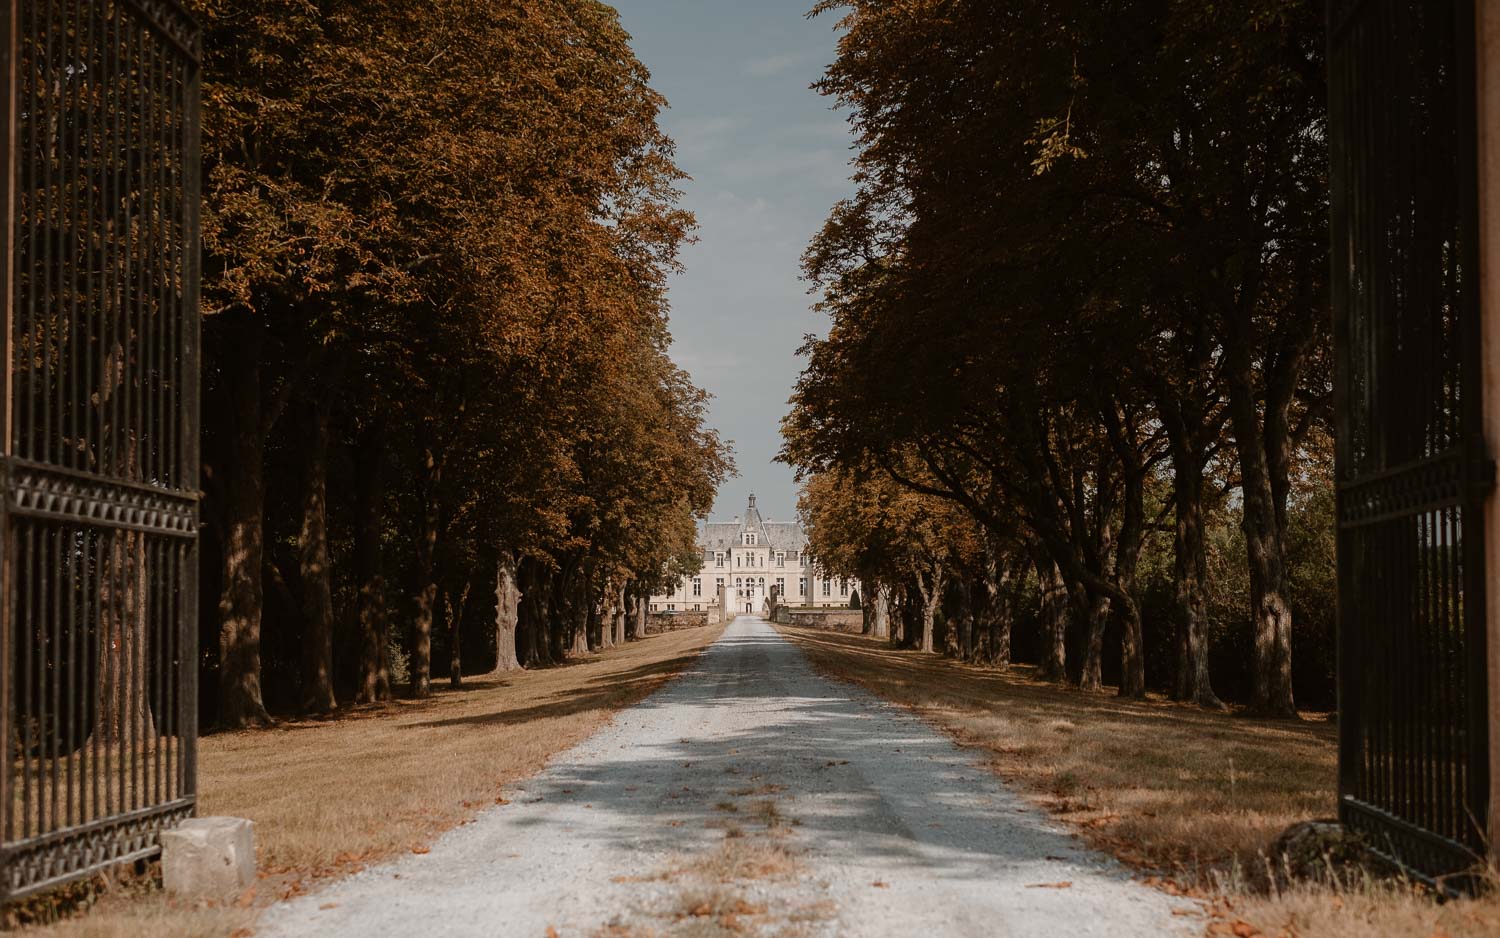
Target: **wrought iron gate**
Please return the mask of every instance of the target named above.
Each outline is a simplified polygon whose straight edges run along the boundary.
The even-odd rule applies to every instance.
[[[157,833],[193,813],[195,792],[197,437],[198,29],[174,0],[0,0],[0,131],[6,135],[0,174],[0,297],[4,314],[3,540],[0,544],[0,729],[7,761],[0,784],[0,902],[157,851]]]
[[[1370,835],[1377,847],[1419,873],[1438,878],[1465,871],[1483,853],[1489,791],[1486,710],[1483,502],[1494,477],[1481,438],[1478,276],[1474,0],[1332,0],[1329,5],[1330,137],[1332,155],[1333,293],[1337,371],[1340,760],[1340,815],[1345,823]]]

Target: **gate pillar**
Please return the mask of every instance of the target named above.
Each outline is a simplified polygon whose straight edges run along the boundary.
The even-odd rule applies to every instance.
[[[1488,453],[1500,453],[1500,8],[1491,3],[1477,3],[1476,10],[1479,199],[1482,380],[1484,403],[1484,434]],[[1488,666],[1490,753],[1490,810],[1487,822],[1491,862],[1500,866],[1500,498],[1493,492],[1486,502],[1485,511],[1487,596]]]

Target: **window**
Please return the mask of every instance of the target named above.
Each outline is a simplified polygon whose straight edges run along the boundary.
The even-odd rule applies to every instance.
[[[776,552],[776,565],[779,567],[785,567],[785,552]]]
[[[799,577],[799,583],[798,596],[806,596],[807,592],[807,577]]]
[[[743,559],[743,555],[735,555],[735,565],[736,567],[740,566]]]
[[[692,596],[702,596],[702,583],[701,578],[694,578],[692,582]]]
[[[822,579],[822,595],[826,597],[831,595],[830,591],[831,587],[831,581],[826,578]]]
[[[774,580],[778,595],[785,595],[785,586],[784,577],[778,577]]]
[[[675,605],[671,603],[668,603],[665,608],[669,611],[675,611]]]
[[[764,590],[766,583],[765,577],[760,577],[758,581],[760,588]]]
[[[849,593],[849,589],[848,580],[842,577],[839,582],[840,584],[840,591],[841,595],[847,597]]]
[[[737,577],[735,580],[735,587],[738,589],[743,587],[743,579]]]
[[[715,567],[724,567],[724,552],[715,552]]]
[[[754,533],[746,533],[744,537],[744,544],[751,546],[755,546],[757,542],[757,535]]]
[[[650,611],[658,611],[658,604],[654,603],[650,603]]]
[[[716,594],[723,590],[725,581],[723,577],[716,577]]]

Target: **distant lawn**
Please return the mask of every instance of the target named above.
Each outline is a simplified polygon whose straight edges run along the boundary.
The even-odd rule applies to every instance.
[[[68,936],[171,936],[226,935],[253,922],[254,908],[310,888],[319,879],[350,873],[368,864],[410,850],[425,850],[430,839],[495,803],[505,785],[537,773],[550,757],[598,731],[616,710],[639,701],[687,665],[724,630],[722,625],[660,633],[556,668],[473,677],[457,690],[435,684],[435,697],[422,701],[403,700],[347,710],[328,720],[286,722],[273,729],[212,735],[199,741],[200,814],[247,817],[254,821],[260,877],[256,895],[243,897],[243,908],[178,908],[158,891],[132,897],[129,889],[106,897],[95,911],[30,934]]]
[[[1500,899],[1438,905],[1403,891],[1368,886],[1340,896],[1316,888],[1274,898],[1256,890],[1273,840],[1292,823],[1336,814],[1336,727],[1318,713],[1301,722],[1269,721],[1207,711],[1155,697],[1140,702],[1082,693],[1035,679],[1035,668],[1018,665],[1005,672],[893,647],[886,641],[856,634],[777,625],[822,672],[852,682],[915,711],[965,745],[983,751],[993,772],[1073,827],[1089,842],[1136,867],[1166,872],[1166,887],[1219,898],[1210,933],[1278,936],[1415,935],[1420,937],[1500,935]]]

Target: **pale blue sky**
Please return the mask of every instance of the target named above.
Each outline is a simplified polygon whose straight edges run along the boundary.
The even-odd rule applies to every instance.
[[[805,19],[813,0],[614,0],[638,56],[651,71],[653,86],[669,100],[661,123],[678,144],[678,164],[694,179],[685,185],[685,206],[699,218],[699,241],[683,253],[686,270],[671,286],[673,356],[713,396],[711,423],[735,444],[740,475],[721,488],[713,517],[726,519],[741,512],[752,490],[764,517],[792,521],[797,490],[790,469],[771,461],[780,444],[778,425],[802,361],[795,353],[807,332],[823,333],[826,323],[812,310],[799,265],[801,253],[834,202],[847,194],[851,136],[844,116],[829,109],[829,102],[808,87],[834,57],[836,15]]]

